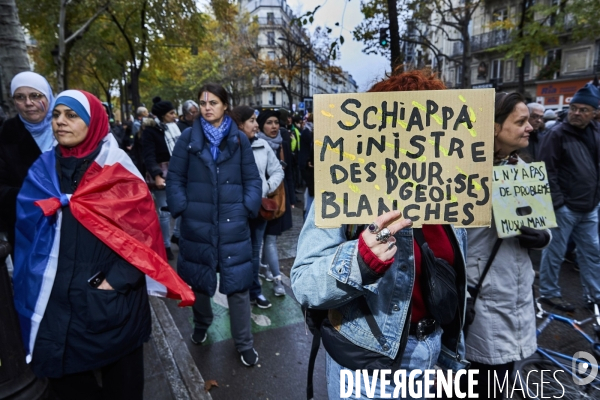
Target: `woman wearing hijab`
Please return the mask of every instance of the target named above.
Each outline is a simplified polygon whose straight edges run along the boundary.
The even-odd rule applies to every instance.
[[[250,142],[255,160],[262,182],[262,196],[263,198],[272,193],[278,188],[284,177],[284,172],[280,162],[266,141],[257,137],[258,127],[255,110],[248,106],[239,106],[233,109],[232,114],[233,118],[237,121],[238,127],[247,137]],[[250,219],[250,224],[252,247],[253,283],[250,289],[250,300],[252,304],[264,309],[271,307],[271,302],[264,297],[258,275],[260,264],[260,254],[263,242],[267,221],[261,217]]]
[[[36,73],[27,71],[17,74],[11,82],[11,95],[19,115],[5,121],[0,132],[0,220],[4,225],[0,227],[0,231],[7,231],[9,241],[14,246],[14,228],[16,220],[16,198],[29,169],[42,152],[50,150],[55,143],[52,132],[51,117],[51,107],[54,99],[51,87],[45,78]]]
[[[177,113],[173,104],[169,101],[164,101],[159,97],[155,97],[153,100],[152,112],[155,116],[155,124],[146,127],[143,132],[142,137],[142,148],[147,174],[149,174],[153,194],[157,205],[165,249],[169,260],[175,259],[171,249],[171,241],[177,243],[179,235],[179,225],[177,222],[174,234],[174,238],[170,241],[170,222],[171,214],[165,210],[167,204],[165,188],[166,186],[166,176],[170,159],[177,140],[181,133],[176,123]]]
[[[169,208],[174,217],[181,217],[180,252],[177,263],[177,271],[196,293],[196,302],[193,307],[194,329],[191,339],[194,344],[202,344],[207,338],[207,331],[213,320],[210,298],[214,295],[217,288],[217,273],[220,274],[219,291],[227,296],[231,323],[231,334],[244,366],[254,366],[258,361],[258,353],[254,350],[251,329],[249,290],[253,280],[252,249],[248,219],[257,217],[261,202],[262,184],[248,139],[237,127],[229,115],[229,95],[223,87],[217,84],[205,84],[199,91],[200,116],[195,120],[191,129],[186,129],[175,146],[170,164],[167,180],[167,197]]]
[[[271,275],[273,280],[273,288],[275,296],[285,296],[286,292],[281,279],[277,247],[277,237],[292,227],[292,217],[291,210],[292,208],[291,197],[294,192],[293,172],[291,168],[292,153],[290,145],[282,136],[280,132],[279,113],[276,111],[267,110],[259,115],[257,119],[260,131],[258,132],[257,137],[266,141],[274,152],[284,168],[285,178],[284,177],[285,186],[286,210],[282,216],[268,222],[265,235],[263,259],[267,267],[261,271],[261,276],[266,279]]]
[[[57,96],[52,113],[54,134],[58,143],[54,151],[44,153],[32,166],[17,199],[17,216],[14,282],[15,302],[28,361],[37,376],[49,378],[51,388],[60,399],[142,399],[144,382],[143,365],[143,343],[148,340],[151,330],[151,320],[147,293],[160,294],[182,299],[183,305],[192,305],[194,295],[167,263],[153,201],[143,178],[109,131],[108,120],[99,100],[88,92],[69,90]]]

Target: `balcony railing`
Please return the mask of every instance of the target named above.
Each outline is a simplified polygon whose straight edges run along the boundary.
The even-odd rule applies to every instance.
[[[285,19],[281,18],[260,17],[259,16],[258,21],[259,25],[277,26],[281,26],[286,27],[287,23]]]
[[[510,31],[502,29],[492,31],[477,35],[471,37],[471,50],[473,53],[502,45],[509,43],[511,38]]]

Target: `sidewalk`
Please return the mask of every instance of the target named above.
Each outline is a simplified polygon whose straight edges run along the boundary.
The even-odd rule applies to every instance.
[[[150,341],[145,348],[145,362],[146,376],[145,399],[157,400],[184,399],[213,399],[217,400],[238,399],[305,399],[307,366],[312,336],[305,328],[303,316],[290,288],[289,272],[295,258],[298,238],[303,222],[301,205],[292,211],[294,226],[277,239],[280,264],[287,296],[274,297],[271,283],[263,281],[263,293],[273,304],[272,308],[264,310],[253,307],[252,311],[254,346],[259,354],[259,364],[251,369],[243,366],[231,339],[229,329],[229,312],[226,296],[217,292],[212,301],[215,318],[209,330],[207,342],[199,346],[193,345],[189,339],[193,326],[191,309],[178,307],[177,302],[167,299],[151,298],[153,318],[153,333]],[[325,352],[321,351],[317,359],[314,376],[315,398],[326,398],[325,365]],[[208,393],[204,390],[204,379],[216,381],[218,385]],[[178,254],[178,246],[173,246],[174,254]],[[176,262],[170,262],[175,268]]]
[[[152,332],[151,339],[144,345],[144,357],[145,379],[144,398],[154,400],[212,400],[210,394],[204,391],[204,381],[183,341],[183,339],[163,301],[151,296],[150,301],[152,317]]]

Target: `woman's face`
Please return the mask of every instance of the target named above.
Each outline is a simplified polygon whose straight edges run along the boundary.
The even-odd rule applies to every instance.
[[[217,96],[210,92],[202,92],[199,101],[200,111],[203,118],[208,122],[215,126],[219,126],[223,118],[227,109],[227,105],[222,102]]]
[[[268,118],[265,122],[263,129],[264,134],[270,137],[274,138],[278,135],[279,129],[279,119],[275,116],[273,116]]]
[[[166,123],[170,123],[175,122],[177,118],[177,114],[176,110],[172,110],[163,116],[163,122]]]
[[[55,107],[52,114],[52,126],[55,137],[59,144],[65,147],[75,147],[84,141],[88,132],[88,127],[82,119],[72,110],[68,107],[62,104]]]
[[[244,124],[239,125],[239,129],[250,139],[251,139],[255,136],[258,131],[259,126],[256,120],[256,116],[254,113],[250,118],[243,123]]]
[[[35,124],[43,121],[47,114],[49,106],[49,102],[45,95],[35,89],[24,86],[16,89],[13,95],[13,99],[15,103],[17,110],[21,117],[27,121],[27,122]]]
[[[518,103],[502,125],[495,123],[495,139],[494,143],[495,151],[500,153],[501,156],[506,156],[514,151],[528,146],[530,133],[533,129],[529,122],[529,111],[527,107],[524,103]]]

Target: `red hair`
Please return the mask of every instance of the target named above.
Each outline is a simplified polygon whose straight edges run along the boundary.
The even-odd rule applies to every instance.
[[[405,67],[402,65],[395,68],[393,72],[385,79],[373,85],[368,91],[369,92],[411,91],[430,90],[442,90],[446,89],[445,84],[437,77],[437,73],[433,72],[429,67],[421,70],[417,70],[405,71]]]

